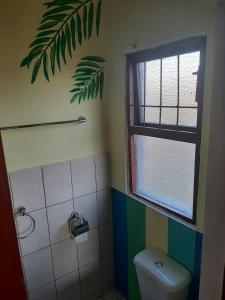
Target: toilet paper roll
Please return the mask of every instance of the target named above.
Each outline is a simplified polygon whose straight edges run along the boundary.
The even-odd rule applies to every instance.
[[[75,242],[77,243],[81,243],[87,241],[88,239],[88,233],[87,232],[85,233],[80,235],[75,238]]]

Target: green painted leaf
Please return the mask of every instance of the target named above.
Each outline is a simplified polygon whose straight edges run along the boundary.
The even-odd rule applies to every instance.
[[[95,92],[95,98],[97,98],[99,90],[100,81],[99,74],[96,78],[96,84],[95,82],[96,87]]]
[[[102,99],[103,98],[104,84],[104,72],[102,71],[100,75],[100,98]]]
[[[77,69],[75,73],[77,74],[80,73],[90,75],[96,72],[94,69],[88,68],[80,68],[78,69]]]
[[[61,50],[60,52],[61,48],[61,39],[59,35],[57,39],[56,50],[56,59],[59,71],[61,70],[60,56]]]
[[[87,7],[85,4],[83,11],[83,31],[84,37],[86,40],[87,36]]]
[[[49,22],[48,22],[40,26],[40,27],[37,29],[41,31],[42,30],[49,29],[53,27],[58,24],[58,21],[51,21]]]
[[[62,53],[63,60],[65,64],[67,63],[66,60],[65,50],[66,46],[66,39],[64,31],[63,31],[61,35],[61,55]]]
[[[62,5],[58,7],[47,11],[43,16],[43,18],[48,16],[53,15],[57,13],[68,11],[73,9],[73,6],[70,6]]]
[[[94,4],[91,2],[88,13],[88,38],[90,38],[92,34],[93,23],[94,11]]]
[[[96,79],[94,78],[91,84],[91,99],[95,99],[95,95],[96,83]]]
[[[93,0],[53,0],[45,2],[46,10],[42,16],[42,19],[35,39],[30,45],[31,50],[21,62],[21,67],[25,66],[29,67],[33,61],[35,66],[32,76],[32,83],[37,77],[36,71],[40,61],[39,59],[42,58],[44,75],[47,80],[49,79],[49,71],[54,75],[56,71],[56,63],[60,72],[61,69],[62,60],[66,64],[67,57],[67,50],[70,57],[72,58],[72,50],[76,50],[76,45],[77,41],[81,46],[84,39],[90,38],[93,32],[93,24],[96,8],[96,26],[97,34],[99,30],[101,15],[101,0],[96,0],[96,7]],[[96,92],[95,84],[96,78],[85,78],[88,77],[93,77],[93,70],[98,70],[104,62],[103,59],[93,56],[87,56],[86,59],[81,61],[75,78],[81,83],[81,80],[94,80],[87,86],[83,87],[84,89],[78,99],[88,95],[88,89],[89,85],[94,87],[95,94]],[[40,66],[38,70],[39,73]],[[83,68],[83,70],[78,70]]]
[[[48,57],[46,53],[43,55],[43,69],[46,80],[49,81],[48,68]]]
[[[31,81],[32,85],[35,81],[41,65],[42,61],[42,57],[40,57],[36,62],[34,66],[32,76]]]
[[[31,48],[38,45],[43,44],[44,44],[49,41],[50,38],[48,37],[44,37],[46,38],[41,38],[37,39],[33,42],[30,44],[29,48]]]
[[[56,42],[55,42],[51,49],[50,55],[51,65],[52,74],[54,75],[55,73],[55,66],[56,52]]]
[[[98,36],[99,34],[101,19],[101,13],[102,1],[100,0],[97,5],[96,18],[96,32]]]
[[[77,13],[77,29],[78,39],[80,46],[82,43],[82,34],[81,19],[79,13]]]
[[[23,59],[20,65],[22,67],[27,66],[31,63],[33,59],[40,55],[42,51],[42,46],[36,46],[38,47],[33,48],[28,55],[28,56]]]
[[[63,20],[69,16],[66,14],[56,14],[58,15],[53,15],[46,17],[42,20],[41,24],[51,20],[60,21],[65,21]]]
[[[72,44],[74,51],[76,48],[76,25],[74,17],[73,19],[72,17],[70,25],[71,31]]]
[[[43,37],[48,36],[56,32],[55,30],[46,30],[48,31],[43,31],[37,34],[37,37]]]
[[[79,0],[57,0],[53,1],[44,3],[44,6],[45,4],[48,8],[61,5],[74,4],[81,4],[81,1]]]
[[[96,62],[104,63],[105,61],[106,60],[101,57],[95,56],[84,56],[86,57],[82,58],[82,60],[86,60]]]
[[[89,61],[84,61],[86,62],[81,62],[77,64],[77,67],[84,67],[82,66],[86,67],[90,67],[99,68],[99,64],[97,64],[93,62]]]
[[[74,80],[74,88],[70,91],[74,94],[71,100],[71,103],[77,101],[79,104],[82,99],[84,101],[90,99],[97,99],[99,92],[102,99],[104,87],[104,74],[103,70],[105,67],[105,61],[103,58],[96,56],[88,56],[89,60],[85,60],[85,57],[83,57],[76,67],[75,73],[72,77]]]
[[[65,33],[67,42],[68,50],[70,57],[71,58],[72,58],[71,45],[71,35],[70,30],[68,24],[66,26]]]

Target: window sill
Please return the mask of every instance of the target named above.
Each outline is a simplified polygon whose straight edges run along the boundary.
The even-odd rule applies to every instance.
[[[137,195],[132,193],[129,191],[127,194],[128,196],[141,203],[147,207],[155,211],[164,216],[172,219],[179,223],[180,223],[188,227],[193,230],[197,230],[197,228],[196,224],[193,224],[187,221],[186,221],[180,217],[177,216],[172,213],[168,212],[167,210],[162,207],[157,206],[157,205],[152,202],[145,200]]]

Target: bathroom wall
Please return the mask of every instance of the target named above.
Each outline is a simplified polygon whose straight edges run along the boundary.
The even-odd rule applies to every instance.
[[[125,1],[107,1],[109,13],[107,20],[109,43],[108,63],[109,75],[109,86],[107,90],[109,130],[112,173],[114,229],[123,228],[120,232],[114,233],[115,261],[116,270],[122,265],[123,274],[116,272],[116,286],[130,299],[138,299],[138,289],[132,260],[136,253],[145,247],[155,246],[161,249],[190,270],[194,278],[190,299],[197,299],[201,258],[201,243],[204,230],[204,210],[207,164],[211,101],[211,90],[213,59],[213,21],[211,1],[205,0],[195,1],[175,0],[169,1],[165,0],[133,1],[123,0]],[[129,192],[128,183],[128,167],[126,143],[126,112],[125,55],[131,52],[146,49],[172,41],[203,34],[207,34],[207,50],[205,80],[202,139],[201,148],[201,159],[197,214],[197,226],[191,226],[166,213],[139,203],[135,203],[139,208],[139,213],[132,212],[131,208],[135,200]],[[130,254],[134,242],[136,249]],[[132,49],[132,43],[136,43],[136,48]]]
[[[31,86],[31,69],[20,68],[20,63],[27,53],[29,45],[34,39],[44,8],[42,0],[33,1],[23,0],[19,1],[4,1],[1,6],[0,35],[4,41],[0,49],[0,60],[1,64],[0,81],[1,96],[0,101],[0,127],[33,123],[69,120],[75,119],[80,116],[84,116],[88,119],[87,123],[80,125],[61,125],[57,126],[16,130],[2,132],[3,142],[8,172],[52,163],[77,157],[90,155],[107,150],[107,127],[104,121],[104,113],[101,101],[91,101],[80,104],[70,104],[71,95],[70,91],[73,85],[73,81],[71,77],[80,58],[86,55],[95,55],[104,56],[106,44],[105,39],[105,6],[103,6],[101,34],[98,39],[94,33],[93,38],[84,42],[82,48],[78,46],[73,58],[67,62],[55,76],[50,78],[50,82],[46,82],[41,71],[35,83]]]
[[[3,42],[0,51],[1,68],[0,79],[1,98],[0,103],[0,127],[20,124],[67,120],[83,115],[88,118],[88,123],[81,125],[69,125],[12,131],[2,133],[8,171],[13,175],[26,173],[23,169],[39,170],[40,187],[44,183],[42,190],[42,207],[27,208],[32,214],[41,210],[49,227],[48,211],[54,207],[62,205],[61,200],[70,195],[71,190],[61,197],[53,194],[58,204],[48,206],[44,172],[54,163],[67,161],[61,164],[68,165],[70,160],[82,156],[89,156],[110,149],[112,176],[111,180],[113,205],[115,270],[116,276],[116,287],[131,299],[138,299],[138,289],[135,271],[132,261],[135,254],[146,246],[155,245],[166,252],[192,271],[195,276],[199,276],[201,241],[204,226],[203,217],[204,213],[205,183],[207,164],[207,151],[211,100],[212,58],[213,49],[212,38],[212,17],[210,0],[150,0],[135,1],[131,0],[115,1],[105,0],[103,7],[102,31],[99,39],[94,38],[86,42],[84,47],[78,50],[70,63],[48,83],[41,78],[31,87],[29,70],[19,68],[20,60],[26,53],[28,45],[33,38],[43,10],[42,1],[23,0],[15,2],[6,1],[1,5],[0,32]],[[197,227],[190,228],[176,220],[141,204],[128,195],[126,143],[125,78],[125,54],[197,34],[208,34],[204,103],[200,180],[198,206]],[[81,57],[90,53],[107,57],[107,74],[104,98],[102,102],[96,101],[73,105],[69,104],[70,96],[68,92],[73,84],[70,76],[74,70],[74,66]],[[53,246],[51,236],[44,237],[46,256],[50,253],[51,261],[49,266],[51,283],[45,287],[58,286],[52,260]],[[78,259],[73,265],[72,280],[76,281],[74,276],[81,273],[82,268],[76,267],[79,262],[79,244],[73,250],[78,253]],[[33,251],[25,254],[24,259],[42,251],[35,238]],[[35,188],[27,189],[32,180],[28,180],[25,190],[35,198]],[[72,198],[65,202],[72,207],[74,196],[72,193]],[[137,48],[133,49],[130,44],[137,41]],[[35,206],[41,200],[38,196]],[[105,244],[112,241],[110,236]],[[82,285],[81,276],[78,283]],[[36,288],[37,293],[43,289]],[[19,190],[19,194],[27,193]],[[187,246],[184,250],[183,245]]]
[[[156,228],[157,224],[154,224],[154,219],[153,214],[159,214],[158,218],[162,218],[161,214],[154,212],[150,218],[147,216],[148,208],[131,197],[112,188],[113,221],[114,231],[114,248],[115,270],[115,287],[130,300],[140,300],[137,278],[133,262],[135,255],[146,248],[154,246],[162,250],[172,258],[185,267],[192,273],[192,282],[190,290],[189,300],[198,300],[200,276],[202,241],[202,234],[178,222],[171,218],[166,217],[158,224],[162,227]],[[167,228],[167,232],[165,234],[163,226]],[[150,235],[153,242],[149,243]],[[157,244],[155,241],[161,241]]]
[[[103,292],[113,288],[113,266],[112,210],[109,186],[109,173],[108,154],[101,153],[94,156],[89,156],[33,168],[10,172],[10,180],[14,209],[23,206],[27,209],[27,213],[34,218],[36,225],[35,230],[31,234],[31,219],[26,216],[19,216],[15,217],[18,232],[23,236],[30,233],[27,238],[19,240],[22,261],[30,300],[59,300],[86,299],[96,300]],[[71,239],[68,229],[68,219],[74,210],[85,217],[89,222],[90,230],[87,237],[82,235],[80,240]]]

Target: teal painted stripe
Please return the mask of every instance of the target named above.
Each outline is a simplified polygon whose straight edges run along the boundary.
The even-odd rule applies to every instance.
[[[200,271],[201,261],[202,239],[202,235],[196,231],[191,229],[188,227],[169,218],[168,223],[168,255],[185,267],[192,273],[192,286],[191,284],[189,299],[192,300],[197,300],[199,291]]]
[[[146,210],[144,205],[135,200],[130,197],[127,197],[127,217],[128,239],[128,300],[139,300],[140,296],[138,282],[135,267],[133,263],[134,257],[140,252],[145,249],[145,242],[146,214]]]
[[[171,219],[169,219],[168,222],[168,255],[184,266],[192,272],[194,271],[195,259],[195,246],[196,232],[186,226]]]

